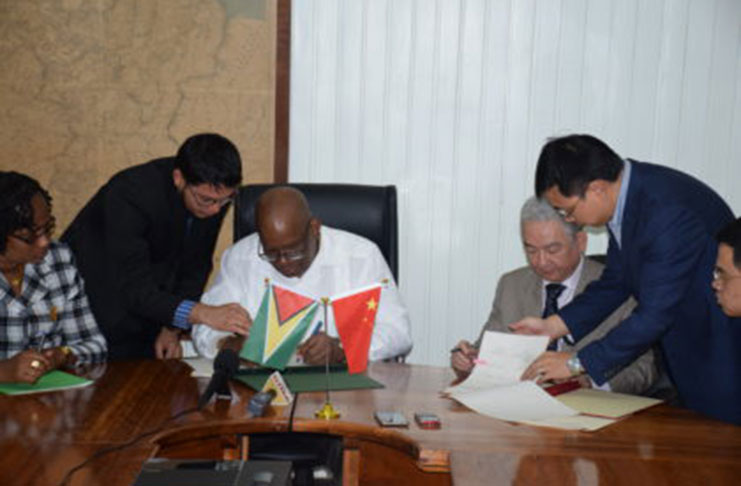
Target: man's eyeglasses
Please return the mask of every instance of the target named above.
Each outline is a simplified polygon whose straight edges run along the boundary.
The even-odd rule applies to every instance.
[[[580,197],[575,204],[570,208],[555,208],[556,212],[565,220],[568,220],[572,218],[575,211],[580,203],[582,199]]]
[[[715,268],[713,272],[713,281],[718,281],[722,283],[725,283],[729,281],[734,279],[741,278],[741,275],[728,275],[726,272],[719,268]]]
[[[298,250],[280,250],[265,252],[260,244],[258,251],[258,256],[265,261],[272,263],[276,262],[281,259],[288,262],[293,262],[301,260],[307,257],[307,253],[306,248]]]
[[[191,193],[196,204],[201,207],[208,208],[218,204],[219,207],[223,207],[231,203],[235,200],[236,194],[223,198],[213,198],[206,196],[202,195],[195,191],[191,185],[187,185],[185,189],[190,189],[190,193]]]
[[[31,234],[29,235],[11,234],[8,236],[30,245],[37,243],[43,237],[51,238],[56,228],[56,221],[54,217],[51,217],[47,224],[42,227],[36,228],[31,228],[27,229]]]
[[[273,250],[265,252],[261,242],[259,243],[258,252],[258,256],[267,262],[274,263],[281,259],[287,262],[295,262],[307,258],[308,254],[308,241],[311,225],[311,219],[305,230],[301,245],[299,248],[283,250]]]

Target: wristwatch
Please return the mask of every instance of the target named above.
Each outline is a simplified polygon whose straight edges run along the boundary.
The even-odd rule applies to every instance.
[[[576,353],[575,353],[567,360],[566,365],[570,372],[572,376],[577,376],[585,373],[585,370],[581,363],[580,359]]]

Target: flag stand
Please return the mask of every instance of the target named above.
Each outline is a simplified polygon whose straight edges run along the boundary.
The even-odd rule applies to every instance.
[[[341,416],[334,408],[330,400],[330,385],[329,381],[330,377],[329,370],[329,358],[331,353],[328,352],[326,356],[325,363],[326,390],[325,403],[320,409],[315,412],[315,417],[321,419],[330,420],[337,419]],[[325,297],[321,298],[324,310],[324,317],[325,335],[328,335],[328,310],[327,308],[329,299]]]

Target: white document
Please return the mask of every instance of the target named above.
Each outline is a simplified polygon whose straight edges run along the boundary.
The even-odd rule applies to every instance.
[[[213,360],[208,359],[206,358],[201,357],[197,358],[191,358],[183,359],[183,361],[190,366],[194,370],[190,373],[192,377],[203,377],[210,378],[213,373]]]
[[[532,381],[520,381],[520,377],[527,367],[542,353],[546,350],[549,339],[547,336],[528,336],[488,331],[484,334],[479,352],[478,361],[468,379],[456,386],[450,387],[444,390],[453,398],[479,413],[503,420],[522,422],[530,422],[575,416],[577,412],[558,401]]]
[[[577,415],[576,411],[564,405],[546,392],[533,381],[521,381],[513,384],[497,386],[493,388],[456,394],[452,395],[456,400],[479,413],[503,420],[520,422],[525,421],[537,421]]]
[[[461,383],[453,387],[449,387],[445,391],[452,394],[455,390],[462,392],[486,389],[499,385],[513,384],[520,381],[520,377],[527,367],[541,354],[546,350],[549,339],[547,336],[530,336],[490,331],[485,331],[479,352],[478,361],[469,377]]]

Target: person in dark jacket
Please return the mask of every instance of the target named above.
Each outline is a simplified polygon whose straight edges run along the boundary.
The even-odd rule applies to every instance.
[[[547,352],[536,360],[522,378],[558,379],[586,372],[599,386],[655,343],[659,343],[666,369],[677,390],[681,403],[689,408],[726,421],[741,423],[741,334],[737,326],[732,326],[717,304],[710,283],[717,252],[716,233],[735,218],[721,197],[701,181],[671,168],[622,158],[601,140],[588,135],[573,135],[552,140],[543,147],[536,170],[536,193],[547,200],[567,221],[594,226],[606,225],[610,236],[606,268],[599,279],[590,284],[585,291],[557,313],[545,319],[528,318],[511,326],[518,332],[537,332],[555,338],[569,333],[577,340],[586,335],[607,315],[631,295],[638,302],[635,311],[601,339],[592,342],[576,353]]]
[[[212,256],[223,218],[241,180],[241,160],[236,147],[220,134],[193,135],[183,143],[174,157],[161,158],[121,171],[99,190],[80,212],[61,238],[71,247],[86,285],[94,314],[108,342],[110,359],[146,357],[168,358],[179,357],[181,352],[179,338],[196,322],[231,332],[246,334],[251,324],[250,316],[239,304],[231,303],[219,306],[210,306],[198,303],[212,267]]]

